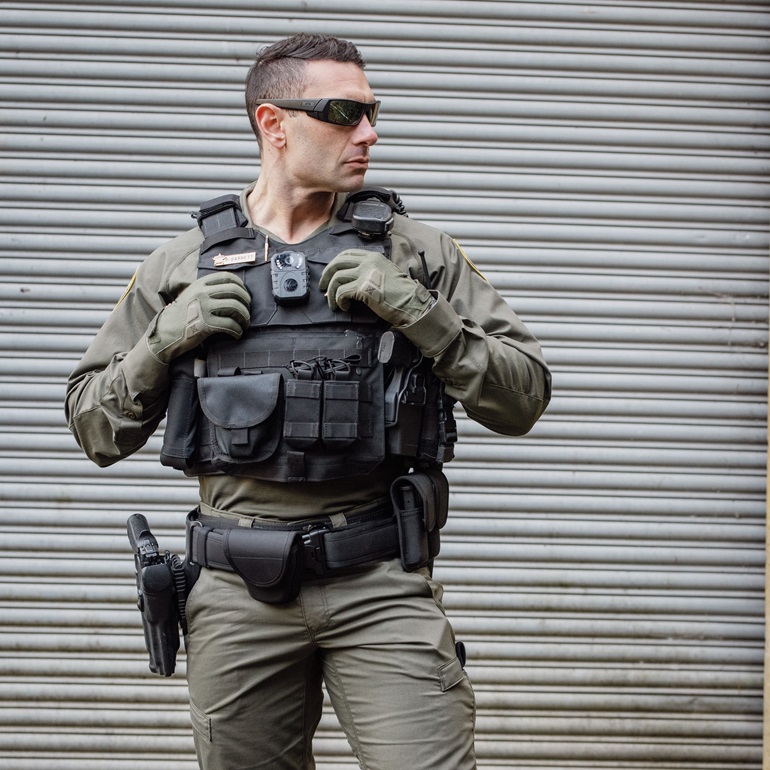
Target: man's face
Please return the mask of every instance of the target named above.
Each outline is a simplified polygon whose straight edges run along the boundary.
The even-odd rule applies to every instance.
[[[285,122],[287,144],[285,157],[287,169],[295,184],[310,192],[351,192],[362,188],[369,161],[369,149],[379,138],[365,115],[357,126],[340,126],[320,121],[300,112]],[[374,95],[362,70],[355,64],[330,61],[310,61],[305,68],[306,82],[300,98],[344,98],[364,102],[374,102]]]

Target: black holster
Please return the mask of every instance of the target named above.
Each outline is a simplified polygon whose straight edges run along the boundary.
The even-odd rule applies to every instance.
[[[425,566],[431,567],[434,559],[440,551],[440,530],[446,523],[448,512],[448,498],[449,490],[447,478],[440,470],[434,469],[426,471],[419,471],[399,477],[391,484],[391,497],[398,526],[402,568],[406,571],[413,571]]]
[[[185,607],[186,599],[199,573],[199,569],[167,551],[161,554],[156,540],[149,528],[146,518],[140,514],[134,514],[128,518],[128,536],[134,552],[137,590],[137,605],[141,613],[146,647],[149,655],[149,667],[152,672],[171,677],[175,669],[176,655],[180,645],[179,626],[187,633]]]

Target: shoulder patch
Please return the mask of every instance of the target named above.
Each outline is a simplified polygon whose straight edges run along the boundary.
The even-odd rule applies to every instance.
[[[471,260],[457,241],[453,239],[453,241],[460,253],[473,271],[480,276],[483,280],[487,281],[486,277],[480,271]]]
[[[117,308],[125,298],[130,291],[133,286],[135,282],[137,273],[135,271],[130,280],[123,293],[113,309]]]

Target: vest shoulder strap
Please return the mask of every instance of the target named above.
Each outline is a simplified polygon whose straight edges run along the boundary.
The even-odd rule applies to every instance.
[[[239,196],[230,194],[216,197],[201,204],[199,211],[191,214],[196,220],[204,238],[204,242],[201,247],[202,251],[221,241],[231,240],[237,238],[252,238],[255,232],[247,226],[248,222],[240,207],[240,201]]]
[[[383,235],[391,228],[393,212],[408,217],[405,207],[398,194],[392,190],[380,187],[366,187],[349,195],[337,215],[338,220],[349,223],[365,237]],[[253,237],[253,231],[247,227],[248,221],[241,208],[239,195],[228,194],[216,197],[203,202],[198,211],[192,214],[205,238],[204,246],[208,247],[222,240],[240,237]]]

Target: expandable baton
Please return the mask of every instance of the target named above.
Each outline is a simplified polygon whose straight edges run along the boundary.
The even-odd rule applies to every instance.
[[[184,579],[184,569],[178,556],[172,555],[167,551],[161,554],[156,540],[145,517],[141,514],[132,514],[127,521],[128,537],[134,552],[137,589],[137,604],[142,616],[146,648],[149,654],[149,667],[152,672],[168,677],[174,673],[177,652],[180,646],[178,588],[175,581],[175,575],[181,573]]]

